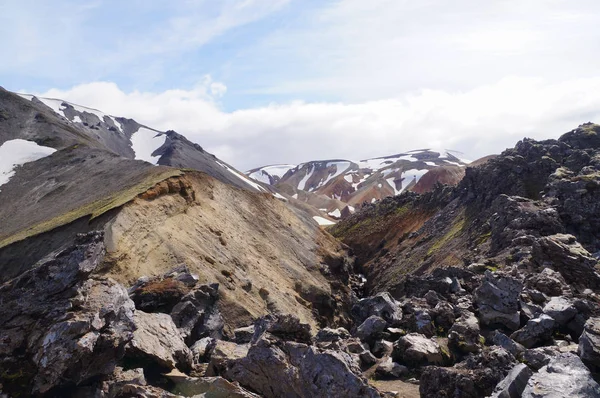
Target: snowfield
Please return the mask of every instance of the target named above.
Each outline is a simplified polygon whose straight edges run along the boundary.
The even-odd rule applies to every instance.
[[[143,127],[140,127],[138,131],[132,135],[131,140],[133,149],[135,153],[135,160],[142,160],[156,165],[161,156],[152,156],[152,153],[159,148],[165,143],[167,137],[163,134]]]
[[[37,160],[50,155],[56,151],[56,149],[39,145],[34,142],[21,139],[15,139],[4,142],[0,147],[0,186],[6,184],[15,173],[14,169],[19,166],[25,163]]]

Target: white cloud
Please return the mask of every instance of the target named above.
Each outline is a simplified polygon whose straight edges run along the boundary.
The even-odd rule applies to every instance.
[[[307,13],[299,22],[279,28],[254,48],[246,49],[244,56],[258,61],[246,78],[254,83],[249,92],[253,94],[290,95],[294,98],[312,96],[360,101],[392,97],[406,91],[427,88],[447,90],[474,88],[510,76],[540,76],[551,81],[597,76],[600,69],[600,56],[594,44],[600,40],[600,31],[595,17],[600,11],[600,2],[593,0],[568,1],[564,0],[484,0],[428,0],[411,2],[402,0],[340,0],[326,3],[320,8]],[[295,66],[293,77],[281,72],[280,65]],[[260,62],[268,58],[267,66]]]
[[[422,90],[394,98],[356,103],[313,103],[297,102],[226,112],[221,109],[213,93],[213,88],[220,85],[207,77],[192,90],[171,90],[158,93],[133,91],[126,94],[115,83],[97,82],[77,86],[65,91],[53,90],[40,95],[60,98],[99,109],[114,115],[134,118],[139,122],[155,128],[176,130],[241,170],[263,165],[277,163],[293,163],[316,159],[339,158],[358,159],[395,153],[424,147],[441,147],[463,151],[470,159],[499,152],[525,136],[539,139],[554,138],[584,122],[600,120],[600,78],[574,79],[551,84],[540,78],[508,78],[467,91]]]

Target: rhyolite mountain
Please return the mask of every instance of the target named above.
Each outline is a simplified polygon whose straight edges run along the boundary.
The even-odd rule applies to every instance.
[[[311,205],[284,191],[287,201],[270,192],[272,181],[254,182],[175,132],[162,133],[129,120],[58,100],[20,96],[0,89],[0,395],[10,397],[512,397],[600,397],[600,297],[600,125],[585,124],[556,140],[536,141],[526,139],[496,157],[464,167],[464,177],[454,186],[437,184],[425,193],[409,191],[366,204],[328,230],[317,226]],[[326,164],[320,178],[299,174],[288,185],[307,189],[328,187],[324,180],[340,170]]]
[[[250,178],[275,187],[281,192],[294,199],[310,204],[323,212],[325,216],[337,219],[350,214],[365,203],[369,203],[407,191],[422,193],[432,190],[436,184],[455,185],[463,178],[465,166],[470,162],[460,158],[460,153],[453,151],[425,149],[410,151],[389,156],[367,159],[360,161],[338,160],[311,161],[297,165],[284,164],[261,167],[245,172]]]

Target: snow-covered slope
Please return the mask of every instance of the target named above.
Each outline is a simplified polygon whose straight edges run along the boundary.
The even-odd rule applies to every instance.
[[[34,142],[21,139],[16,139],[7,141],[0,145],[0,187],[8,182],[15,173],[15,168],[25,163],[37,160],[50,155],[56,151],[54,148],[42,146]]]
[[[453,171],[449,173],[436,173],[433,178],[426,179],[427,183],[419,186],[420,191],[431,189],[437,181],[435,176],[443,174],[445,184],[456,184],[462,177],[467,161],[461,158],[459,152],[446,150],[420,149],[388,156],[366,159],[358,161],[340,160],[311,161],[297,165],[284,165],[266,166],[248,171],[247,175],[255,180],[273,185],[294,198],[308,203],[321,210],[324,216],[336,219],[353,212],[355,208],[359,207],[365,202],[370,203],[388,196],[396,195],[408,190],[413,190],[422,177],[435,169]]]
[[[48,142],[52,150],[59,150],[75,144],[83,144],[113,152],[125,158],[145,161],[155,165],[159,165],[194,169],[204,172],[221,181],[243,189],[259,192],[270,192],[268,181],[262,185],[209,153],[205,152],[201,146],[190,141],[173,131],[162,132],[143,125],[131,119],[107,114],[102,111],[54,98],[43,98],[28,94],[14,94],[1,89],[2,103],[15,105],[12,109],[17,115],[13,119],[34,119],[42,124],[35,135],[25,135],[19,126],[6,126],[0,137],[0,145],[5,141],[12,138],[40,142]],[[25,107],[18,103],[18,97],[25,101]],[[42,128],[44,124],[48,124],[48,128]],[[9,171],[3,171],[7,176]]]

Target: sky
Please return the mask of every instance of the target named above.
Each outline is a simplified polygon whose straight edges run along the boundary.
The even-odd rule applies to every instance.
[[[524,137],[540,139],[555,138],[587,121],[600,122],[600,5],[597,0],[423,0],[419,1],[389,0],[1,0],[0,5],[0,85],[9,90],[62,99],[101,110],[112,115],[128,117],[153,128],[178,131],[242,171],[263,165],[339,158],[356,160],[424,148],[444,148],[461,151],[471,159],[502,151]]]

